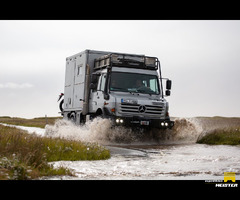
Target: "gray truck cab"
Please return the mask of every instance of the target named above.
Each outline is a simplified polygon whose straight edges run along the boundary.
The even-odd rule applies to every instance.
[[[142,55],[100,51],[86,50],[67,59],[64,98],[64,105],[62,109],[62,114],[66,119],[70,119],[77,124],[83,123],[95,117],[101,117],[111,119],[114,125],[149,128],[172,128],[174,125],[174,121],[171,121],[169,115],[169,105],[165,98],[170,95],[171,81],[167,79],[166,84],[166,90],[164,95],[163,84],[163,80],[161,73],[160,62],[157,57],[153,57]],[[83,61],[77,63],[79,54]]]

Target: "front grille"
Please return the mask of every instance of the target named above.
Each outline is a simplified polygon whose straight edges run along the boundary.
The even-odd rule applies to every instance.
[[[150,115],[162,115],[164,111],[163,106],[159,105],[160,106],[154,105],[144,105],[146,109],[145,108],[145,112],[140,113],[139,108],[142,105],[136,104],[129,104],[121,103],[120,106],[120,113],[138,114],[141,113],[139,114]]]

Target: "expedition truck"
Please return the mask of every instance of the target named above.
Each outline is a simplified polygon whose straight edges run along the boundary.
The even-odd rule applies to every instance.
[[[59,101],[64,94],[64,97],[59,106],[64,119],[70,120],[78,125],[94,118],[99,117],[111,119],[114,125],[118,125],[148,128],[172,128],[174,125],[174,121],[171,121],[169,115],[169,105],[164,96],[170,96],[171,80],[162,77],[161,72],[160,62],[157,57],[153,57],[142,55],[101,51],[91,50],[86,50],[82,52],[66,58],[65,85],[64,92],[59,97]],[[164,95],[163,84],[163,79],[166,79],[166,90]]]

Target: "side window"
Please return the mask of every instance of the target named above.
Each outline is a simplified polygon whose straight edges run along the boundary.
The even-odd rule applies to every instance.
[[[100,90],[103,91],[104,91],[106,79],[106,74],[103,74],[101,78],[101,83]]]
[[[157,94],[159,94],[158,84],[157,79],[150,79],[150,89],[156,93]]]

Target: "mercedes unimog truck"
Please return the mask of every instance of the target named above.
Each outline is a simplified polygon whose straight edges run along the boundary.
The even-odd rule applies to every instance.
[[[59,96],[59,100],[65,95],[59,105],[63,118],[73,121],[77,125],[81,124],[96,117],[107,118],[113,121],[113,125],[118,125],[134,127],[151,128],[163,128],[161,129],[172,128],[175,122],[170,120],[169,111],[169,105],[165,98],[170,95],[171,84],[171,80],[162,77],[161,72],[160,62],[157,57],[133,54],[111,52],[91,50],[86,50],[82,52],[66,58],[65,85],[64,92]],[[166,80],[166,89],[163,89],[163,80]]]

